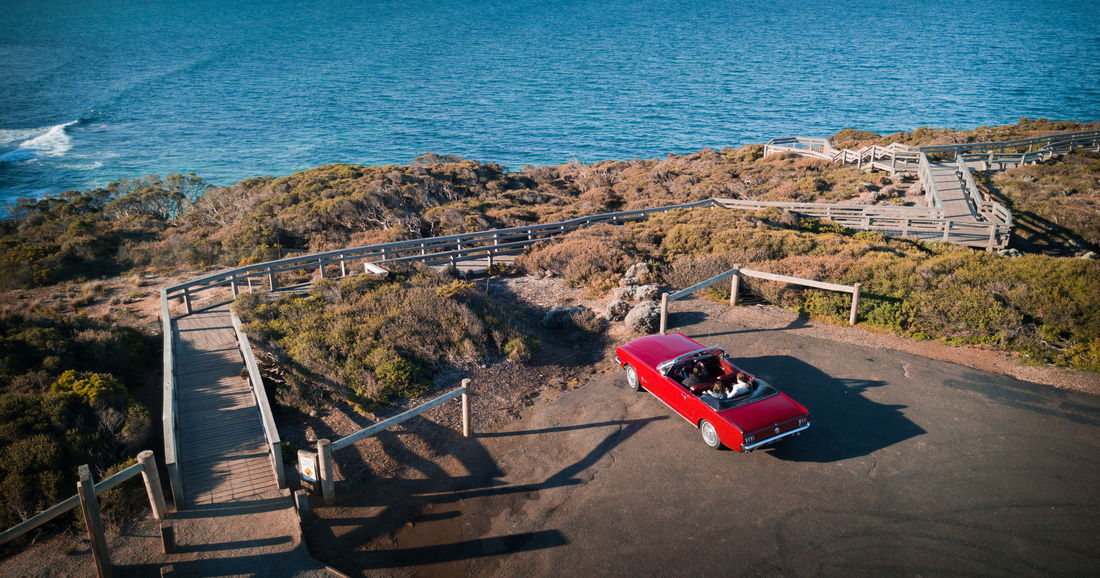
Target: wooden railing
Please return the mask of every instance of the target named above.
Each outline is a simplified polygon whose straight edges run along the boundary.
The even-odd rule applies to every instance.
[[[831,291],[848,293],[852,295],[849,321],[850,325],[855,325],[857,321],[857,313],[862,284],[843,285],[771,273],[745,268],[740,265],[736,265],[733,269],[676,292],[662,294],[660,309],[660,316],[659,333],[666,333],[668,326],[667,321],[670,302],[683,298],[695,292],[726,279],[731,278],[730,297],[730,305],[735,307],[738,297],[741,275],[746,276]]]
[[[786,152],[793,152],[803,156],[809,156],[844,164],[855,165],[859,168],[871,167],[892,173],[909,172],[914,170],[919,160],[919,152],[905,145],[894,143],[887,146],[869,145],[857,150],[834,148],[828,139],[808,137],[785,137],[770,140],[765,146],[765,156],[775,153]]]
[[[1051,149],[1045,155],[1057,154],[1078,148],[1094,146],[1100,143],[1100,130],[1059,133],[1044,136],[1004,141],[953,144],[945,145],[930,145],[915,147],[919,151],[927,154],[950,153],[954,154],[965,153],[980,153],[1018,151],[1027,146],[1027,152],[1037,154],[1036,158],[1040,158],[1039,153],[1045,153],[1041,149]]]
[[[372,425],[332,442],[326,439],[318,440],[316,458],[318,466],[318,475],[324,503],[333,504],[335,500],[334,476],[332,452],[352,445],[358,441],[371,437],[458,397],[461,398],[462,437],[471,437],[470,404],[469,399],[471,379],[463,379],[460,386],[436,398],[398,415]]]
[[[138,454],[138,462],[107,478],[94,484],[94,493],[98,495],[123,483],[140,474],[144,477],[146,490],[150,503],[151,510],[155,519],[162,520],[167,517],[167,509],[156,466],[156,461],[152,451],[146,450]],[[9,542],[81,505],[80,495],[75,495],[0,533],[0,545]],[[83,470],[88,466],[81,466]]]
[[[968,200],[972,203],[976,212],[984,218],[1006,226],[1011,230],[1012,222],[1012,216],[1010,211],[999,203],[985,198],[974,182],[973,177],[962,155],[956,157],[956,172],[964,186]]]
[[[174,503],[177,509],[181,509],[184,502],[181,472],[178,457],[177,398],[174,356],[174,336],[166,289],[161,288],[161,315],[163,338],[163,379],[162,402],[162,423],[165,452],[165,460]]]
[[[827,139],[807,137],[788,137],[772,139],[765,145],[765,155],[781,152],[791,152],[864,168],[871,168],[890,172],[911,171],[918,166],[920,155],[936,155],[949,154],[963,157],[967,163],[981,163],[984,170],[1002,169],[1047,160],[1056,155],[1066,153],[1079,148],[1094,148],[1100,153],[1100,130],[1056,134],[1008,141],[919,146],[915,147],[894,143],[885,147],[872,145],[857,150],[835,149]],[[889,164],[877,162],[881,159],[891,159]]]
[[[238,345],[247,369],[252,393],[261,416],[261,420],[273,469],[276,476],[277,484],[280,489],[286,488],[285,470],[283,461],[280,437],[274,419],[261,374],[252,348],[246,335],[242,329],[241,321],[231,309],[230,313],[232,325],[236,333]]]
[[[578,229],[601,223],[617,224],[646,218],[656,213],[714,205],[713,201],[709,199],[698,202],[582,217],[565,221],[445,236],[415,239],[322,252],[235,268],[165,288],[166,299],[182,298],[188,314],[192,311],[192,298],[198,293],[220,287],[230,287],[234,296],[238,293],[240,286],[257,277],[265,280],[269,290],[278,288],[277,275],[314,268],[325,278],[327,268],[339,268],[341,276],[346,275],[349,265],[372,263],[379,264],[416,261],[428,264],[456,264],[460,261],[484,258],[491,264],[494,256],[522,251],[527,246],[559,236]]]

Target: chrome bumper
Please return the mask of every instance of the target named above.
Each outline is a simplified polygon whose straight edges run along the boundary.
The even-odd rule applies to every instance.
[[[802,432],[810,427],[810,423],[797,428],[763,440],[748,445],[742,444],[740,449],[743,451],[751,451],[760,447],[774,442],[785,437]]]

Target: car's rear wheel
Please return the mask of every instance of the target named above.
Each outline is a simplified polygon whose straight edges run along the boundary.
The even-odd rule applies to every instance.
[[[627,364],[626,369],[627,374],[626,376],[628,385],[631,389],[635,391],[639,391],[642,389],[638,375],[635,369],[631,366]]]
[[[716,430],[712,424],[706,420],[702,420],[700,424],[700,431],[705,444],[712,449],[719,449],[722,445]]]

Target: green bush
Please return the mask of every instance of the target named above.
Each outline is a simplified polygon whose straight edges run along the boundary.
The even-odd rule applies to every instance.
[[[74,370],[66,370],[50,388],[54,393],[74,393],[83,401],[89,405],[105,401],[110,397],[114,397],[125,394],[125,388],[110,375],[88,372],[78,372]]]
[[[506,342],[503,348],[504,353],[507,355],[508,359],[516,363],[524,363],[530,360],[534,352],[538,349],[539,343],[537,339],[526,335],[522,335],[513,338]]]

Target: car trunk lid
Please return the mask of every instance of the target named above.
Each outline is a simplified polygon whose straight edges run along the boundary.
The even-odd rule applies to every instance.
[[[735,425],[748,435],[767,429],[764,433],[777,434],[797,427],[799,417],[808,415],[808,410],[781,392],[776,395],[751,403],[719,412],[721,416]],[[779,432],[774,431],[776,427],[780,428]]]

